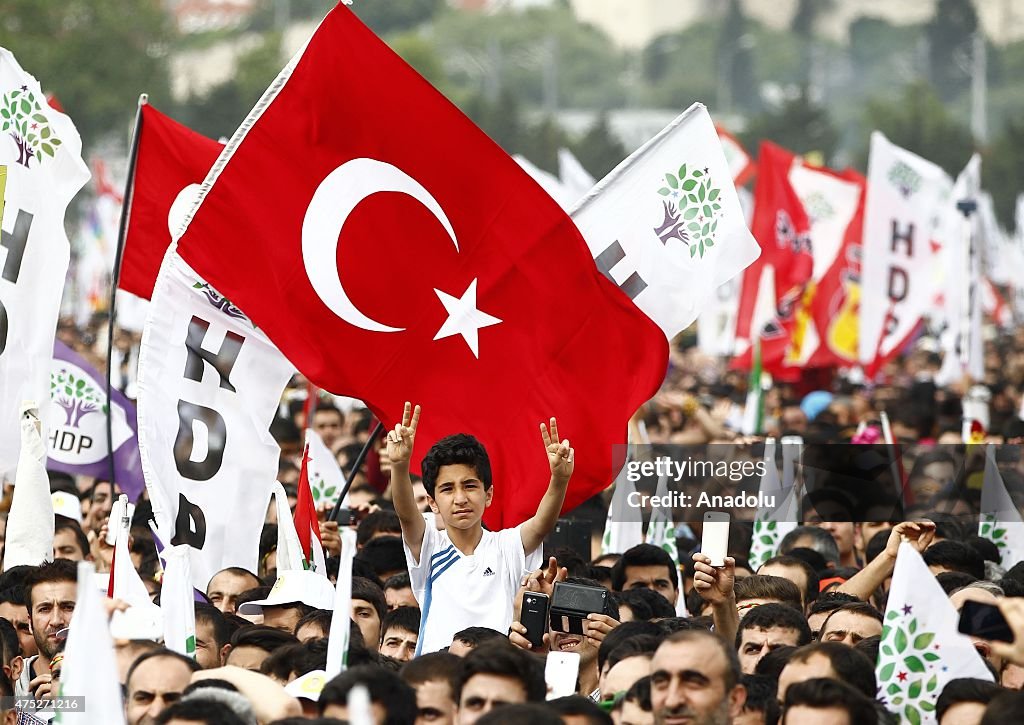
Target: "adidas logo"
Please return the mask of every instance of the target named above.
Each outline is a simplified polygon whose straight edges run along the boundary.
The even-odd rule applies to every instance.
[[[494,576],[495,572],[489,567],[487,567],[483,573],[483,576]]]

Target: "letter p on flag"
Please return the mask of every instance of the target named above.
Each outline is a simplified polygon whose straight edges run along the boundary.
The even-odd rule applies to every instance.
[[[176,254],[251,319],[304,375],[326,391],[362,398],[385,424],[393,425],[407,399],[424,406],[413,459],[417,461],[437,439],[459,431],[474,434],[488,448],[496,475],[495,500],[484,519],[491,528],[514,525],[533,515],[551,477],[536,426],[553,415],[576,450],[576,469],[566,500],[567,509],[606,487],[613,478],[612,444],[624,442],[627,418],[660,386],[667,363],[666,335],[599,271],[572,220],[513,160],[375,36],[343,5],[329,13],[304,49],[285,68],[235,134],[209,174],[200,201],[177,244]]]

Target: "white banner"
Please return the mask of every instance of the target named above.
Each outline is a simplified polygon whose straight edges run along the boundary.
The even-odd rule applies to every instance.
[[[758,257],[761,250],[747,228],[733,182],[733,178],[715,128],[705,106],[696,103],[614,169],[576,206],[571,215],[587,242],[600,270],[633,299],[634,303],[662,328],[669,340],[692,323],[718,287],[734,277]]]
[[[63,224],[67,205],[91,176],[81,157],[81,140],[70,119],[49,106],[37,80],[23,71],[11,53],[0,47],[0,166],[5,168],[6,181],[0,201],[0,369],[0,472],[12,473],[17,464],[19,443],[19,405],[28,399],[42,406],[49,397],[49,374],[57,319],[71,251]],[[44,416],[44,439],[47,422]]]
[[[160,535],[165,545],[188,544],[191,548],[191,571],[193,584],[202,591],[213,574],[233,565],[256,571],[259,539],[278,466],[279,448],[269,432],[282,393],[294,368],[238,308],[211,288],[172,251],[166,256],[157,280],[142,342],[139,367],[139,437],[143,468]]]
[[[871,137],[863,238],[862,286],[859,337],[859,359],[862,364],[869,366],[892,355],[913,331],[922,317],[933,306],[934,294],[932,234],[942,198],[949,193],[952,181],[944,171],[934,164],[889,142],[880,132],[874,131]]]

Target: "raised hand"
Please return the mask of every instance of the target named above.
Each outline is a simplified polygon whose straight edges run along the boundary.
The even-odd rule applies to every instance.
[[[387,455],[393,465],[408,466],[412,453],[415,435],[421,412],[419,404],[414,409],[410,402],[406,402],[404,408],[401,424],[397,424],[394,429],[387,434]]]
[[[556,420],[553,416],[550,420],[550,428],[543,423],[540,424],[542,438],[547,454],[552,477],[564,481],[568,481],[574,471],[574,450],[570,446],[568,438],[560,442]]]

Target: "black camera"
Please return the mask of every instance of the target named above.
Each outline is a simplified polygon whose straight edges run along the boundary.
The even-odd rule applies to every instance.
[[[550,627],[552,631],[584,635],[583,620],[591,613],[602,613],[618,619],[618,613],[606,588],[556,581],[550,603]]]

